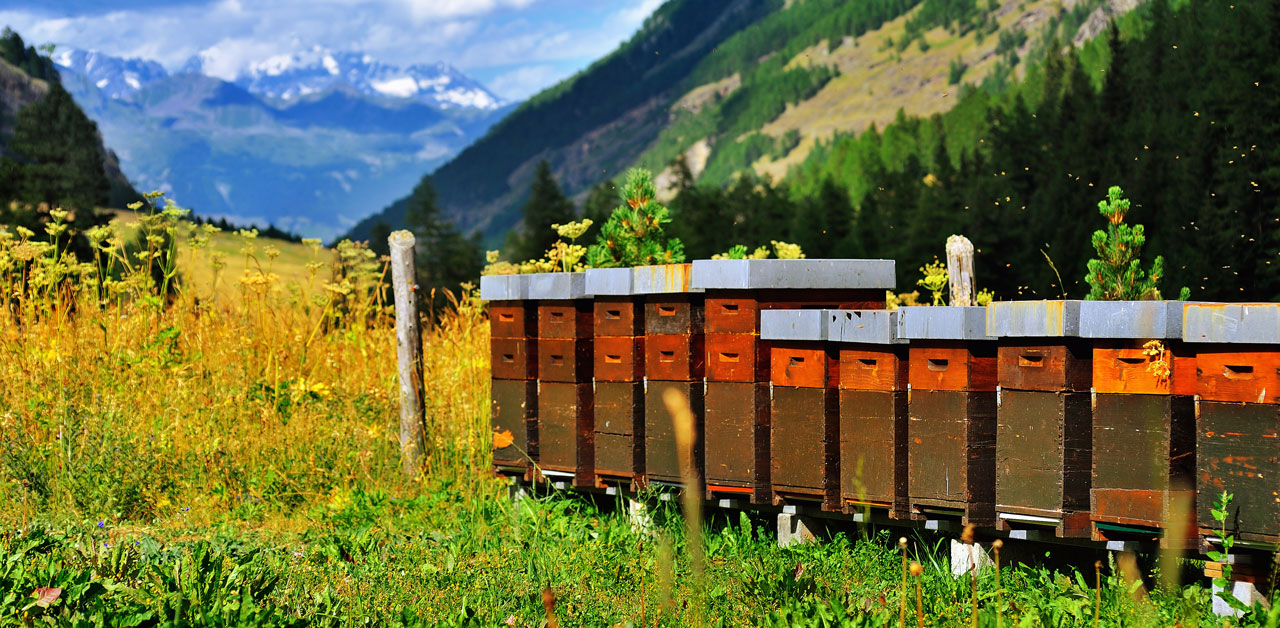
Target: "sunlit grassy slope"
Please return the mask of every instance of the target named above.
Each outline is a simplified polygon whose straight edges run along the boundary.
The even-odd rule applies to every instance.
[[[246,266],[260,266],[264,271],[278,275],[280,287],[294,286],[318,289],[321,281],[328,279],[328,273],[324,271],[334,260],[334,252],[326,248],[300,243],[266,239],[249,240],[234,232],[220,232],[212,235],[207,250],[193,251],[188,239],[179,239],[179,251],[181,263],[181,280],[184,286],[203,297],[216,293],[227,295],[237,295],[241,292],[238,280]],[[131,233],[137,219],[133,212],[123,210],[107,210],[114,213],[113,224],[119,225],[124,232]],[[212,262],[213,256],[220,256],[227,265],[219,270]],[[268,247],[279,253],[272,259],[267,254]],[[246,245],[253,245],[252,256],[246,256]],[[308,264],[317,264],[314,275]]]

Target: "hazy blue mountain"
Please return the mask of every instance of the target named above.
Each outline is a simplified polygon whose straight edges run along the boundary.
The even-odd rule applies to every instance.
[[[390,202],[422,176],[480,136],[511,108],[474,81],[448,66],[413,66],[402,70],[356,53],[324,53],[317,63],[323,75],[297,57],[290,63],[272,59],[254,66],[233,83],[199,73],[203,63],[195,58],[174,75],[151,61],[115,58],[99,53],[71,50],[54,55],[66,86],[118,154],[125,174],[142,190],[161,189],[200,215],[247,223],[272,224],[310,236],[332,238]],[[328,58],[342,63],[336,76],[325,69]],[[409,92],[407,79],[413,79],[416,91]],[[390,87],[404,83],[400,92]]]

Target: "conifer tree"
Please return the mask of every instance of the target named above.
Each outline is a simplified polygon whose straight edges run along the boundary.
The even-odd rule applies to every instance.
[[[1088,300],[1152,300],[1161,298],[1157,285],[1164,273],[1164,256],[1156,256],[1149,274],[1142,272],[1140,256],[1145,240],[1144,227],[1140,224],[1130,226],[1123,221],[1130,207],[1130,201],[1124,198],[1122,189],[1118,186],[1111,186],[1108,191],[1108,198],[1098,203],[1099,212],[1109,220],[1107,231],[1096,230],[1092,237],[1092,244],[1099,257],[1088,261],[1086,280],[1091,287]],[[1183,288],[1182,298],[1186,298],[1187,289]]]
[[[522,234],[515,239],[512,254],[513,259],[540,259],[558,238],[552,225],[569,223],[576,219],[573,202],[566,197],[556,181],[549,163],[543,159],[537,166],[529,197],[522,210],[524,227]]]
[[[625,267],[683,262],[685,258],[682,243],[678,238],[668,238],[664,230],[671,220],[669,210],[655,200],[656,191],[651,172],[637,168],[629,171],[621,195],[623,204],[617,207],[601,229],[596,242],[588,249],[588,265],[598,268]]]

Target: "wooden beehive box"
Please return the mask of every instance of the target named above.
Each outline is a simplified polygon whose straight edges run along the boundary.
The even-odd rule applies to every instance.
[[[1059,537],[1090,536],[1089,502],[1092,459],[1092,410],[1091,406],[1092,350],[1088,342],[1079,338],[1080,301],[1021,301],[993,303],[987,307],[987,333],[999,337],[996,455],[996,509],[1000,528],[1050,528]]]
[[[538,399],[539,467],[545,476],[571,478],[574,486],[594,486],[594,398],[592,358],[593,354],[593,304],[585,289],[585,273],[539,273],[529,275],[528,297],[538,302]]]
[[[702,478],[704,365],[704,313],[702,292],[691,287],[691,263],[635,267],[632,274],[633,292],[644,299],[644,371],[646,378],[644,393],[644,480],[648,482],[683,485],[672,417],[663,399],[667,390],[675,389],[689,401],[694,417],[694,449],[692,456],[699,482]]]
[[[965,524],[984,526],[994,525],[996,398],[996,346],[986,332],[984,307],[907,307],[898,309],[898,336],[909,340],[908,455],[908,504],[911,516],[922,518],[957,517]]]
[[[820,310],[773,310],[763,312],[761,320],[762,338],[770,342],[772,396],[770,442],[770,478],[775,502],[815,501],[832,510],[843,510],[839,495],[839,410],[837,385],[839,378],[838,351],[828,340],[827,312]]]
[[[1195,422],[1194,411],[1195,355],[1181,340],[1183,303],[1159,301],[1105,302],[1088,300],[1080,305],[1080,336],[1093,343],[1092,468],[1089,510],[1094,540],[1157,540],[1165,547],[1187,549],[1195,546],[1194,516]]]
[[[481,297],[487,301],[490,325],[491,391],[491,429],[496,433],[511,432],[511,444],[493,449],[495,471],[500,473],[527,477],[537,456],[537,401],[536,388],[537,366],[537,303],[528,299],[528,277],[519,275],[481,277]],[[504,441],[499,437],[495,443]]]
[[[642,298],[635,295],[633,288],[633,270],[629,268],[591,269],[586,271],[586,292],[594,298],[593,320],[594,378],[594,470],[598,483],[617,483],[629,487],[642,481],[644,473],[644,304]]]
[[[693,263],[693,286],[706,290],[705,353],[708,493],[748,493],[754,503],[772,502],[769,465],[771,413],[769,387],[771,376],[771,341],[761,337],[763,311],[844,307],[883,308],[885,289],[893,286],[893,261],[880,260],[698,260]]]
[[[908,346],[897,334],[897,313],[883,310],[837,310],[826,312],[829,323],[828,336],[838,344],[839,372],[840,498],[847,513],[870,507],[886,509],[891,518],[909,518],[908,497],[908,451],[907,430]]]
[[[1197,368],[1196,499],[1196,518],[1202,536],[1217,536],[1219,524],[1211,517],[1210,511],[1223,490],[1234,495],[1228,512],[1228,529],[1237,539],[1266,543],[1280,543],[1280,473],[1280,400],[1277,371],[1280,367],[1280,304],[1188,304],[1184,311],[1182,339],[1195,347]]]

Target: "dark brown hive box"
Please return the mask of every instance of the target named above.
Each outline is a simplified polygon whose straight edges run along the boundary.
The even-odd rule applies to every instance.
[[[530,458],[536,461],[538,452],[537,393],[537,382],[514,380],[492,380],[491,385],[491,426],[495,434],[510,430],[513,440],[512,445],[494,450],[494,464],[498,469],[523,475],[531,468]]]
[[[909,379],[912,390],[994,392],[996,385],[996,343],[987,342],[926,341],[920,343],[912,343],[909,352]]]
[[[1015,339],[1002,340],[998,352],[998,383],[1002,389],[1055,392],[1064,391],[1088,392],[1091,388],[1092,374],[1092,348],[1087,341],[1075,338],[1062,339],[1057,343],[1045,343],[1041,341],[1023,341]]]
[[[752,334],[724,333],[709,333],[705,335],[706,353],[706,377],[709,382],[735,382],[750,383],[768,381],[770,355],[769,350],[769,341],[761,341],[758,335]]]
[[[541,301],[538,306],[538,337],[543,339],[554,338],[570,339],[577,338],[591,338],[593,334],[593,305],[589,299]]]
[[[644,365],[646,377],[651,380],[680,381],[701,381],[704,374],[705,352],[703,348],[704,336],[700,334],[686,335],[667,335],[646,335],[645,340],[645,350]]]
[[[908,394],[904,391],[841,389],[839,393],[840,475],[840,495],[848,511],[869,505],[888,509],[892,518],[909,518],[907,503],[908,479]]]
[[[693,452],[694,464],[698,476],[702,478],[703,458],[703,404],[704,382],[675,382],[650,380],[645,391],[645,474],[647,480],[671,484],[683,484],[681,470],[672,417],[668,410],[663,398],[666,391],[674,389],[689,400],[694,417],[694,429],[695,439]],[[700,491],[702,487],[691,487]]]
[[[831,388],[805,388],[774,385],[771,414],[771,462],[770,477],[776,502],[794,499],[818,501],[827,509],[842,509],[839,500],[839,402],[837,389]]]
[[[538,407],[539,465],[543,470],[574,474],[574,486],[594,486],[594,413],[593,388],[591,383],[567,383],[543,381],[539,383]]]
[[[755,504],[771,503],[772,496],[769,489],[770,384],[763,383],[707,381],[706,385],[705,402],[706,406],[705,429],[707,443],[705,450],[706,482],[709,496],[716,494],[738,494],[747,496]]]
[[[645,425],[644,420],[644,396],[642,383],[614,382],[596,382],[595,387],[595,410],[594,414],[595,434],[595,472],[600,479],[616,479],[630,482],[643,479]]]
[[[1057,519],[1055,533],[1059,536],[1089,536],[1088,520],[1090,480],[1092,457],[1092,419],[1089,393],[1029,391],[1001,389],[998,406],[996,500],[998,513]],[[1018,518],[1002,518],[1002,524]]]
[[[597,297],[594,304],[594,333],[596,337],[610,336],[615,337],[641,336],[645,333],[644,326],[644,305],[631,297]]]

